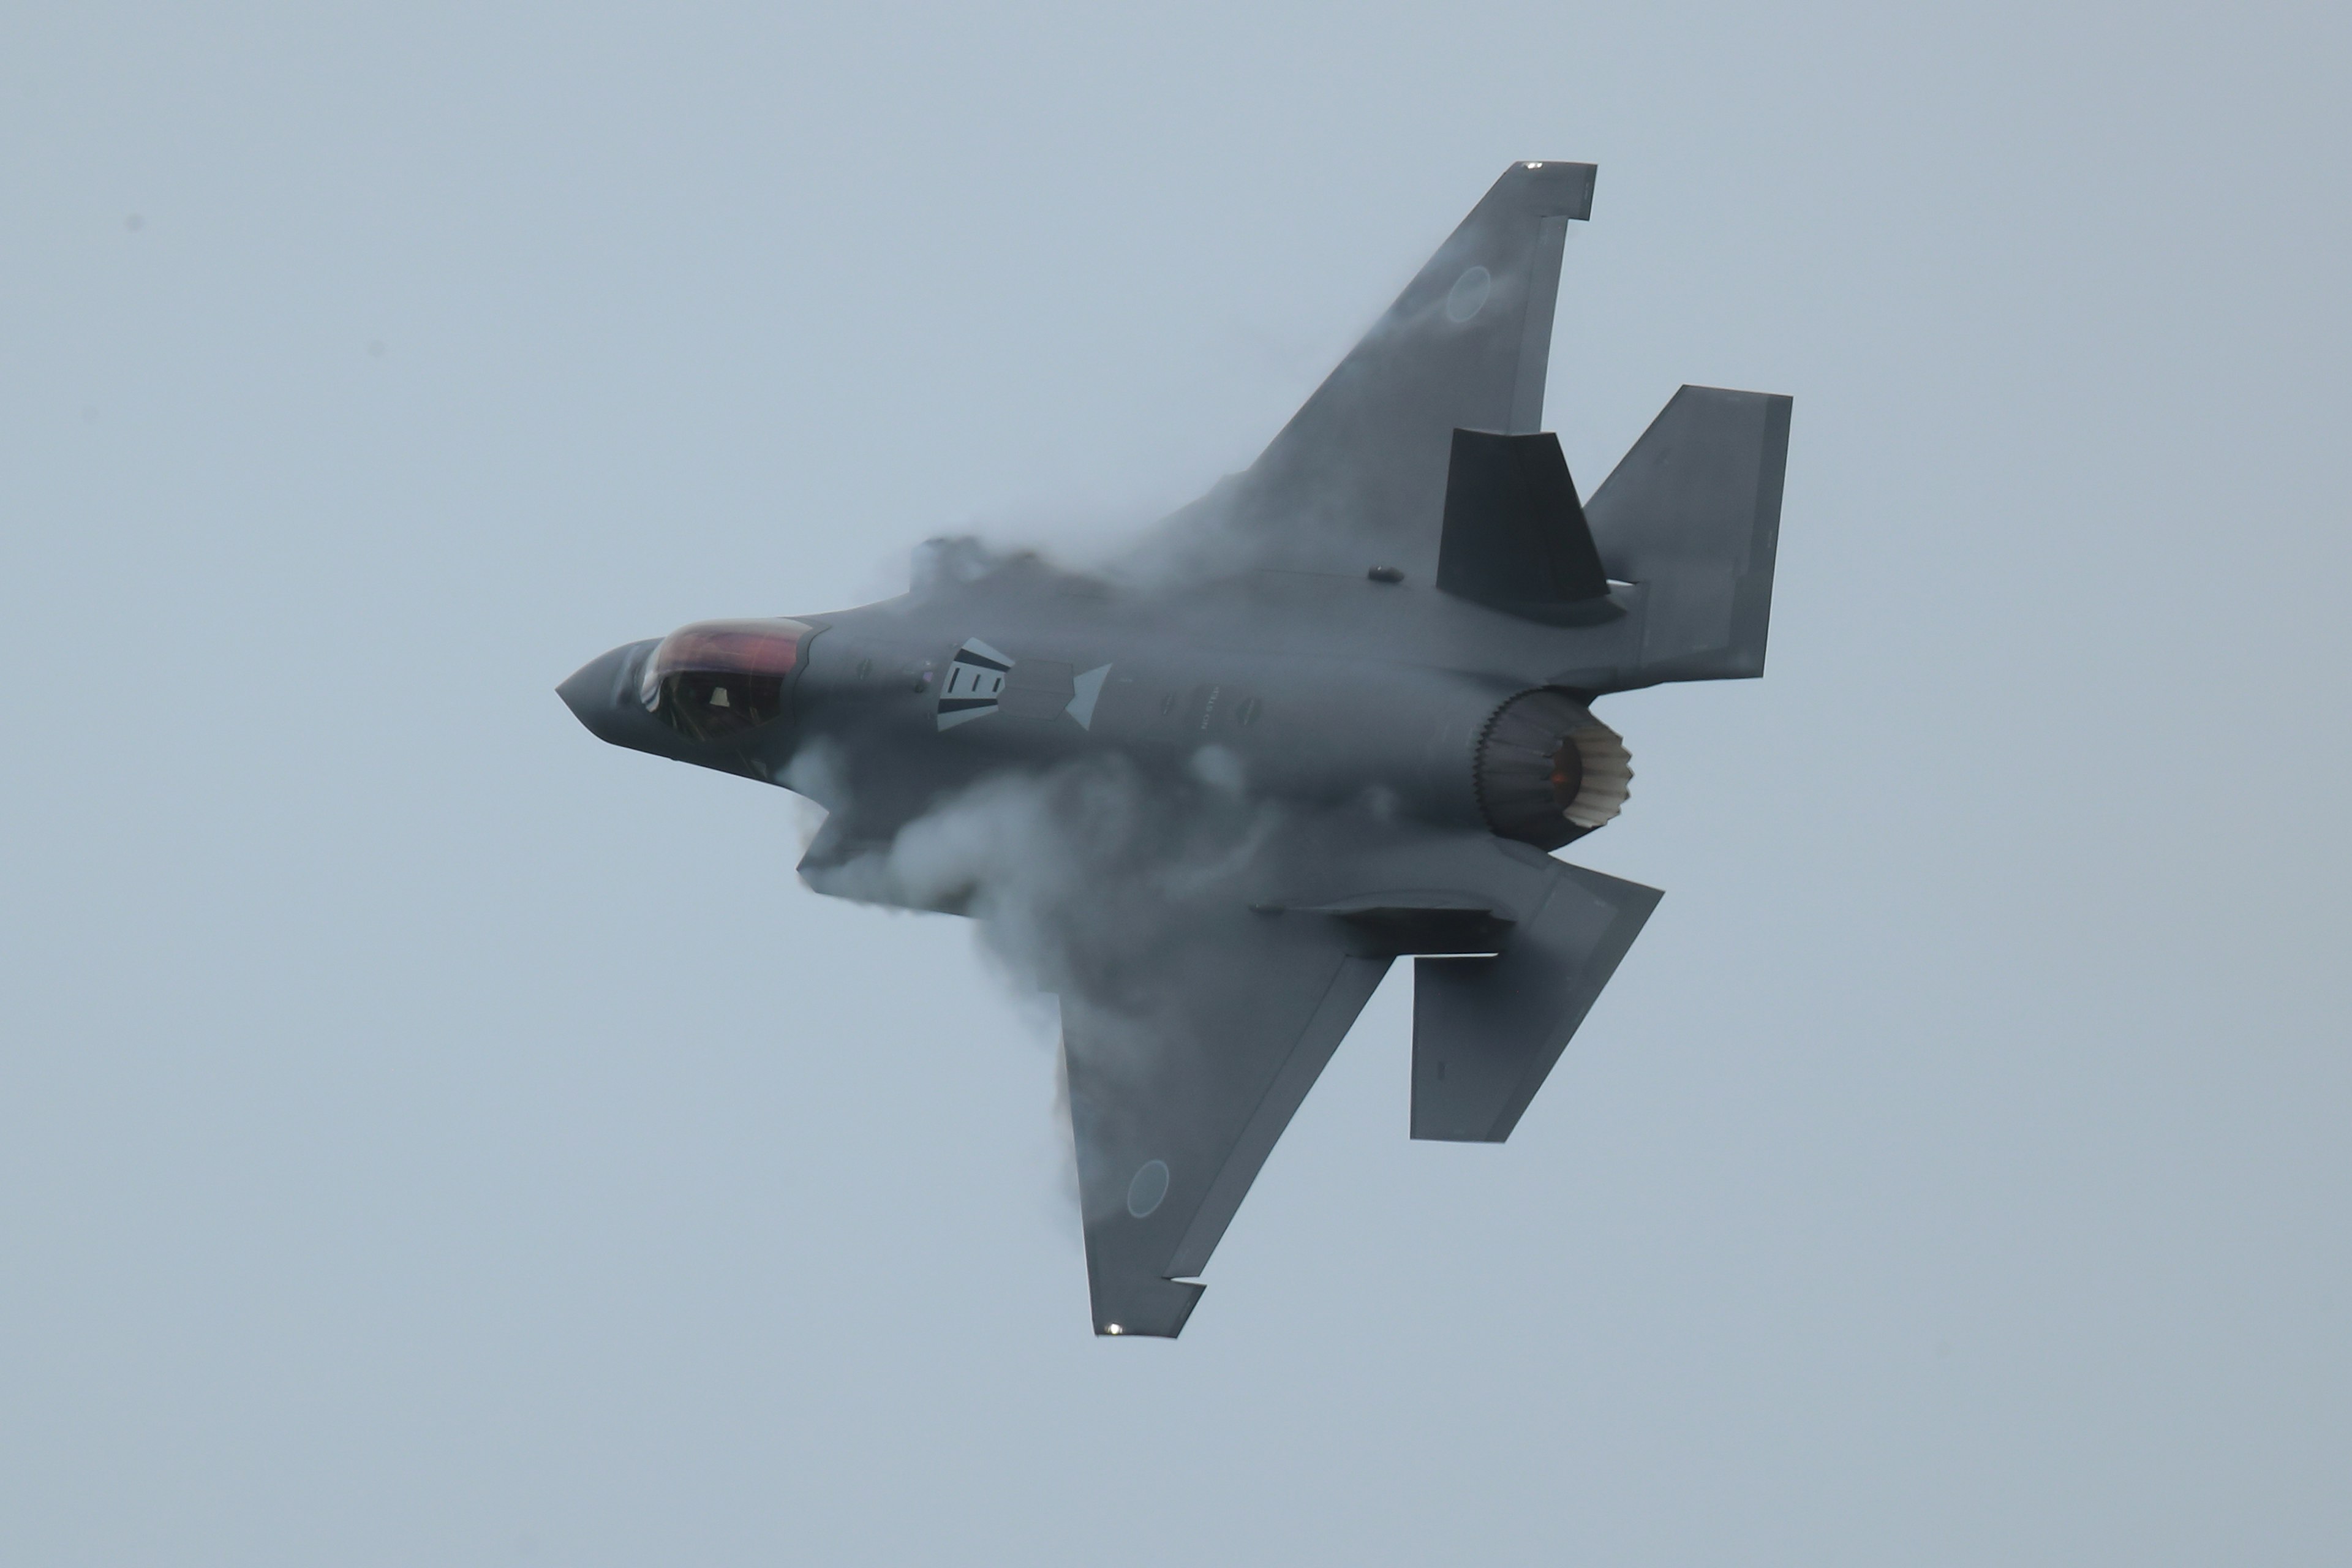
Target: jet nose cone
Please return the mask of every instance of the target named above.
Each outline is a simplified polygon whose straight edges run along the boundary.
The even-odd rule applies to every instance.
[[[574,715],[586,722],[589,707],[593,700],[591,693],[600,691],[609,695],[609,670],[604,668],[605,658],[601,658],[583,667],[557,686],[556,691]],[[602,681],[596,679],[600,671],[608,678]]]
[[[622,677],[630,656],[640,645],[632,643],[610,651],[583,666],[556,688],[557,693],[582,724],[600,739],[614,741],[618,703],[625,694],[621,689]]]

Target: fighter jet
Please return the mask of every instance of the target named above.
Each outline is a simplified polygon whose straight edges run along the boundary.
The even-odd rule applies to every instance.
[[[1176,1337],[1202,1295],[1201,1272],[1270,1151],[1394,959],[1414,957],[1410,1135],[1444,1142],[1507,1140],[1662,895],[1554,855],[1607,825],[1628,801],[1630,754],[1602,700],[1664,682],[1753,678],[1763,670],[1791,399],[1685,384],[1588,500],[1540,417],[1567,225],[1589,218],[1595,166],[1544,160],[1513,164],[1253,464],[1163,521],[1106,568],[1084,571],[954,541],[920,551],[907,595],[842,613],[700,622],[604,653],[561,684],[560,695],[591,732],[615,745],[803,793],[829,814],[797,869],[821,893],[975,916],[998,952],[1057,998],[1095,1331],[1103,1335]]]

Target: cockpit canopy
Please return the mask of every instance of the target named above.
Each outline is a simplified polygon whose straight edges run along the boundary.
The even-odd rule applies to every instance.
[[[730,738],[778,719],[784,712],[786,686],[800,662],[803,647],[815,629],[807,624],[783,618],[706,621],[681,627],[664,639],[646,660],[640,686],[640,700],[656,717],[692,740],[707,742]]]

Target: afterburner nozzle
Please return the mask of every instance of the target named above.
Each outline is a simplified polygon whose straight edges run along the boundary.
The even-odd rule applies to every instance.
[[[1607,823],[1618,816],[1630,792],[1630,755],[1621,738],[1569,693],[1551,688],[1520,692],[1501,706],[1488,720],[1476,753],[1475,783],[1479,807],[1489,827],[1498,835],[1552,850]]]

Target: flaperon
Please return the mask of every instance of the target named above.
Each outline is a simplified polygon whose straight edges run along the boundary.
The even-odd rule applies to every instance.
[[[704,622],[597,658],[559,689],[585,726],[612,743],[800,791],[830,813],[799,870],[821,892],[978,916],[1040,985],[1058,994],[1096,1331],[1173,1337],[1201,1295],[1199,1275],[1276,1141],[1394,957],[1416,954],[1411,1129],[1422,1140],[1507,1139],[1661,895],[1551,856],[1618,815],[1632,779],[1628,751],[1599,700],[1662,682],[1755,677],[1763,670],[1790,399],[1685,385],[1588,501],[1580,501],[1555,436],[1538,430],[1566,225],[1590,216],[1591,164],[1515,163],[1253,465],[1170,518],[1111,569],[1085,574],[959,542],[928,547],[907,595],[839,614]]]

